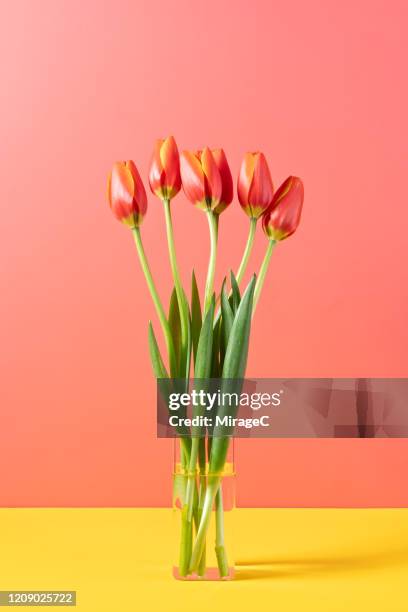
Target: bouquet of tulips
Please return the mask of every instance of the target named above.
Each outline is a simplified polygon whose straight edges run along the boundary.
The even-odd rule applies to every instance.
[[[153,328],[149,322],[149,345],[154,374],[158,380],[184,380],[187,387],[191,374],[194,379],[216,378],[227,381],[242,379],[245,375],[251,322],[262,289],[274,246],[294,233],[299,224],[303,202],[303,184],[299,178],[290,175],[275,193],[266,158],[261,152],[247,153],[244,157],[239,174],[237,188],[239,203],[249,219],[249,231],[241,262],[235,274],[231,273],[229,291],[226,278],[220,290],[214,291],[214,282],[220,217],[233,201],[233,180],[224,150],[183,151],[180,156],[173,136],[157,141],[152,158],[149,176],[150,191],[162,201],[165,219],[170,263],[174,284],[168,310],[164,308],[151,272],[141,236],[140,227],[147,210],[147,195],[134,161],[116,162],[109,176],[108,187],[109,204],[114,215],[131,229],[141,266],[161,325],[167,351],[166,359],[161,355]],[[227,577],[229,569],[223,534],[221,499],[221,479],[230,441],[228,436],[209,438],[202,430],[200,434],[180,437],[181,466],[186,476],[186,485],[182,497],[179,573],[181,577],[205,574],[206,539],[214,504],[216,508],[217,534],[215,548],[219,577]],[[182,285],[174,241],[171,210],[172,201],[182,188],[189,202],[206,214],[210,238],[210,253],[204,294],[202,301],[193,269],[190,301]],[[253,275],[241,296],[240,286],[251,254],[257,225],[260,218],[267,240],[266,252],[258,275]]]

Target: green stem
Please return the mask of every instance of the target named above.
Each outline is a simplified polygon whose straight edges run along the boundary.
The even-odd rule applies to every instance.
[[[221,577],[226,577],[229,573],[229,569],[224,536],[224,516],[223,507],[222,484],[221,481],[215,499],[216,511],[215,515],[216,521],[216,529],[215,550],[220,576]]]
[[[191,555],[192,545],[192,538],[193,534],[192,529],[192,521],[188,520],[188,508],[185,504],[182,509],[181,516],[181,534],[180,547],[179,570],[180,575],[184,577],[188,574],[189,568],[189,563]]]
[[[198,445],[194,444],[195,440],[200,440],[197,438],[193,438],[192,445],[190,450],[191,456],[188,463],[185,502],[183,506],[181,516],[182,520],[181,533],[179,571],[181,576],[186,576],[189,572],[189,567],[192,549],[193,533],[193,523],[198,531],[200,520],[200,515],[199,502],[200,504],[199,492],[197,489],[195,464],[196,462]],[[198,571],[199,575],[204,575],[205,571],[205,553],[203,553],[201,562]]]
[[[270,239],[268,245],[257,279],[255,287],[253,305],[252,316],[254,315],[255,311],[265,279],[266,275],[269,265],[273,250],[277,241]]]
[[[196,571],[198,567],[204,551],[205,547],[206,538],[211,518],[212,510],[214,502],[220,481],[220,476],[216,475],[208,475],[208,481],[200,523],[191,557],[191,559],[189,571],[192,572]]]
[[[143,245],[139,228],[135,227],[132,231],[139,258],[142,269],[160,322],[165,338],[170,364],[170,370],[172,371],[175,366],[174,359],[175,354],[173,341],[169,324],[154,282]]]
[[[245,273],[248,263],[250,255],[252,251],[256,229],[258,219],[254,218],[250,218],[250,225],[248,237],[244,252],[242,258],[240,265],[236,274],[236,279],[239,286]]]
[[[205,494],[207,487],[207,474],[200,472],[200,485],[198,499],[198,511],[197,532],[200,525],[201,517],[203,513],[203,509]],[[197,572],[198,576],[204,576],[206,568],[206,547],[204,543],[204,546],[200,561],[198,565]]]
[[[190,341],[189,336],[189,313],[188,308],[180,277],[177,261],[175,247],[174,235],[171,215],[170,200],[163,200],[165,215],[167,238],[170,262],[177,298],[180,313],[182,354],[185,356],[185,370],[181,373],[188,378],[190,366],[190,354],[189,345]]]
[[[187,518],[191,521],[193,515],[194,501],[194,491],[196,483],[196,465],[198,456],[199,446],[199,437],[193,437],[191,445],[191,449],[189,461],[188,474],[187,479],[186,500],[186,504],[188,511]]]
[[[186,471],[187,473],[189,463],[189,459],[191,447],[191,442],[190,438],[187,438],[181,437],[179,442],[180,444],[180,460],[181,466],[185,473]]]
[[[203,505],[203,510],[201,516],[200,524],[193,548],[190,566],[190,571],[194,571],[197,567],[204,549],[208,530],[210,525],[212,511],[213,507],[221,480],[221,475],[223,472],[230,442],[230,438],[224,437],[222,438],[212,438],[211,443],[211,454],[209,464],[208,482]]]
[[[257,224],[258,219],[252,218],[250,220],[250,226],[247,241],[240,265],[236,274],[236,279],[239,286],[245,273],[248,263],[253,247]],[[221,310],[222,309],[218,308],[215,318],[215,324],[217,323],[221,315]],[[220,296],[217,299],[217,303],[219,302]],[[229,297],[232,293],[230,290]]]
[[[198,457],[199,463],[199,471],[200,475],[199,482],[198,515],[198,519],[197,530],[198,530],[201,519],[206,489],[206,481],[207,477],[206,472],[206,456],[205,437],[200,438]],[[204,546],[203,552],[197,570],[198,576],[204,576],[206,569],[206,547]]]
[[[210,307],[213,292],[214,284],[215,271],[217,250],[218,228],[217,216],[210,209],[207,213],[210,232],[210,257],[208,267],[205,291],[204,310],[204,315]]]

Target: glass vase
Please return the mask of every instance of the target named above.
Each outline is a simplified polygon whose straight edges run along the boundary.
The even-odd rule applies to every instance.
[[[174,446],[173,493],[173,515],[175,548],[174,552],[173,577],[179,580],[231,580],[234,576],[233,538],[232,531],[233,511],[235,507],[235,479],[233,438],[229,442],[227,456],[222,468],[216,473],[210,473],[208,461],[203,459],[210,455],[212,440],[205,437],[200,443],[200,459],[195,470],[190,470],[183,459],[183,441],[176,438]]]

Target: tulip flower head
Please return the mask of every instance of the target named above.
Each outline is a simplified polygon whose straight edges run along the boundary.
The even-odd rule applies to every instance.
[[[220,202],[213,211],[218,215],[220,214],[231,204],[233,197],[233,180],[226,156],[223,149],[214,149],[212,153],[220,174],[222,183],[222,192]]]
[[[133,161],[129,160],[124,162],[116,162],[113,167],[108,179],[108,198],[110,207],[116,218],[131,228],[139,227],[147,210],[147,198],[145,189],[137,168]]]
[[[178,149],[175,140],[172,135],[163,140],[157,140],[151,162],[149,177],[149,184],[152,192],[162,200],[170,200],[181,190],[180,163]]]
[[[238,196],[241,206],[249,217],[257,219],[262,215],[271,203],[273,196],[273,185],[271,176],[265,156],[260,152],[246,153],[243,160],[240,171],[238,181]]]
[[[290,175],[284,182],[277,191],[269,208],[263,217],[263,228],[266,235],[271,239],[278,241],[284,240],[295,232],[299,224],[300,220],[304,197],[304,188],[301,179]]]
[[[205,211],[214,210],[220,205],[223,192],[223,185],[220,172],[213,154],[207,147],[201,151],[193,152],[187,151],[183,151],[180,158],[180,164],[182,183],[184,191],[188,199],[197,207]]]

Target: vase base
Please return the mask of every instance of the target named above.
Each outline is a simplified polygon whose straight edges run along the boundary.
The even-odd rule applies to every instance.
[[[173,567],[173,577],[178,580],[189,581],[229,581],[234,578],[235,572],[233,567],[229,568],[228,576],[220,577],[220,576],[218,567],[211,567],[206,569],[204,575],[199,575],[196,573],[190,574],[186,576],[182,576],[180,575],[178,567]]]

